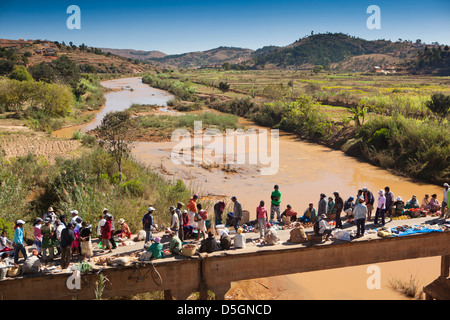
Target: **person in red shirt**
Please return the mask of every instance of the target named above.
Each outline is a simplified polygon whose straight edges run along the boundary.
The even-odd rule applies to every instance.
[[[110,215],[107,215],[105,216],[106,220],[105,224],[102,226],[101,231],[101,242],[103,249],[109,249],[109,251],[107,252],[111,253],[112,252],[111,247],[109,240],[111,236],[111,223],[112,219]],[[104,250],[100,251],[103,252],[103,251]]]
[[[292,206],[289,204],[288,204],[286,209],[285,210],[282,214],[282,216],[284,215],[290,217],[290,221],[293,222],[297,221],[297,212],[293,211]]]
[[[268,215],[267,210],[265,207],[265,205],[264,201],[260,201],[260,205],[256,208],[256,214],[259,228],[260,232],[260,238],[262,238],[264,237],[267,230],[266,229],[266,224],[268,219]]]

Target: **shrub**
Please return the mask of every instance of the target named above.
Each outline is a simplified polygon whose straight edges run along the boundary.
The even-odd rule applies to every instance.
[[[129,180],[121,185],[121,190],[126,193],[135,196],[142,196],[143,194],[143,190],[142,183],[138,180]]]

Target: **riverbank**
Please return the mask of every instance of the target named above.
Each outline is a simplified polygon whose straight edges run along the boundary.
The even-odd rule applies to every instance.
[[[450,139],[448,135],[448,122],[439,125],[426,110],[425,106],[414,102],[414,109],[410,100],[400,102],[400,98],[392,95],[390,90],[384,91],[391,101],[391,108],[386,101],[382,107],[377,104],[373,106],[368,102],[379,96],[373,95],[361,100],[354,106],[347,108],[325,106],[318,102],[320,96],[308,95],[301,91],[294,95],[287,95],[287,86],[271,84],[264,89],[271,89],[272,94],[267,97],[268,91],[259,92],[254,90],[246,91],[220,92],[215,85],[209,84],[203,79],[197,79],[194,72],[189,74],[172,72],[168,74],[149,75],[143,77],[143,81],[151,85],[171,90],[180,99],[188,99],[225,113],[230,113],[249,119],[260,125],[283,130],[298,135],[301,139],[326,146],[333,149],[342,151],[351,156],[388,170],[397,175],[412,178],[429,183],[441,185],[450,179]],[[423,91],[415,91],[411,89],[413,94],[420,95]],[[353,86],[361,85],[362,80],[354,82]],[[323,81],[321,85],[324,88],[327,82]],[[427,100],[420,96],[421,103]],[[399,84],[393,82],[392,87]],[[237,82],[237,86],[242,84]]]

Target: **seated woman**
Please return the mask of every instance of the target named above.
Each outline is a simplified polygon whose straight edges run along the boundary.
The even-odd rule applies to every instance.
[[[425,194],[424,199],[423,199],[420,207],[424,210],[430,210],[431,208],[429,196],[428,194]]]
[[[394,209],[394,216],[400,216],[404,214],[404,208],[405,204],[401,197],[397,197],[395,202],[393,203]]]
[[[406,206],[405,204],[405,209],[412,209],[419,208],[419,203],[417,199],[416,195],[413,195],[411,199],[407,201]]]
[[[432,197],[430,201],[430,212],[436,212],[440,209],[441,205],[439,201],[437,199],[437,194],[434,194],[430,197]]]
[[[163,246],[160,242],[161,238],[157,237],[153,240],[155,241],[150,245],[146,251],[149,252],[153,253],[152,254],[151,258],[153,259],[157,259],[165,257],[164,256],[163,250]]]
[[[317,219],[317,212],[315,208],[313,207],[313,203],[309,203],[309,205],[307,209],[304,212],[303,216],[298,219],[301,222],[315,222]]]
[[[297,219],[297,212],[296,212],[292,210],[292,206],[289,204],[288,204],[286,209],[285,210],[281,215],[282,220],[284,216],[288,217],[290,222],[295,222]]]
[[[118,222],[121,226],[121,231],[117,234],[120,239],[121,240],[130,239],[131,237],[131,232],[129,227],[123,218],[121,218]]]

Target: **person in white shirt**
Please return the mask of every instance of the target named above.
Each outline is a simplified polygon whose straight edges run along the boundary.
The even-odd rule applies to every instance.
[[[324,236],[325,234],[325,241],[328,241],[332,231],[332,228],[327,221],[327,215],[325,214],[323,214],[319,216],[319,219],[317,223],[318,224],[318,228],[317,232],[320,233],[318,234]]]
[[[77,210],[73,210],[69,212],[73,215],[72,216],[71,223],[73,224],[77,224],[77,218],[79,218],[78,213],[78,211]]]
[[[243,233],[243,229],[239,227],[236,234],[234,238],[234,247],[237,248],[245,248],[246,246],[246,238],[244,234]]]
[[[386,199],[384,195],[384,191],[380,189],[378,193],[379,193],[378,199],[378,203],[374,221],[374,224],[378,224],[378,219],[381,219],[381,223],[384,227],[385,223],[385,219],[386,205]]]

